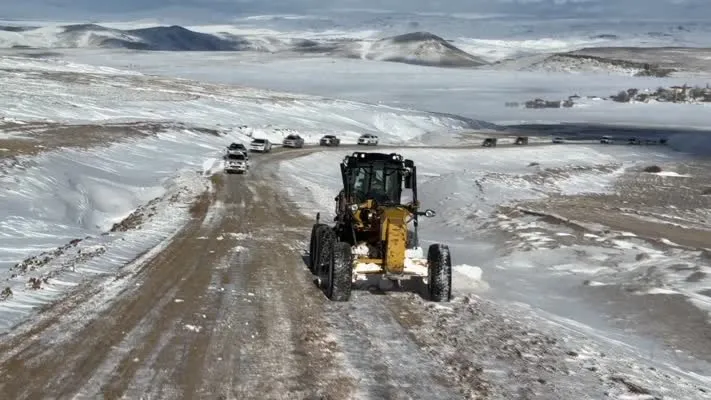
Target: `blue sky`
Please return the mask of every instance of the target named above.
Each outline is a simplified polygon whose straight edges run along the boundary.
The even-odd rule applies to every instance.
[[[310,13],[316,12],[327,13],[329,8],[372,8],[387,9],[401,12],[488,13],[524,13],[544,19],[549,17],[598,15],[602,18],[613,18],[638,17],[711,18],[711,0],[124,0],[118,1],[96,0],[0,0],[0,18],[57,19],[132,18],[180,17],[185,20],[221,19],[226,20],[239,14]]]

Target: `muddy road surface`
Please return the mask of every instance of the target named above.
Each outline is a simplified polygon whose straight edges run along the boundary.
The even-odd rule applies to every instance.
[[[383,291],[380,285],[357,285],[349,303],[330,302],[317,287],[306,266],[308,241],[313,221],[303,215],[279,186],[278,161],[329,149],[306,148],[289,150],[276,148],[272,153],[252,156],[252,169],[245,175],[219,175],[213,179],[213,191],[202,194],[192,206],[190,222],[169,242],[139,257],[110,279],[87,282],[25,324],[0,337],[0,399],[488,399],[578,399],[621,398],[643,394],[664,399],[662,387],[686,398],[704,398],[711,390],[693,379],[649,366],[632,353],[606,348],[570,332],[544,330],[527,312],[516,312],[479,297],[459,294],[448,305],[426,302],[416,284]]]
[[[353,310],[349,304],[331,304],[316,287],[304,262],[311,222],[274,188],[276,159],[314,152],[315,148],[255,156],[252,169],[247,175],[221,175],[216,181],[214,193],[206,193],[192,208],[193,219],[164,250],[115,279],[135,281],[100,310],[92,309],[106,294],[103,288],[88,284],[43,312],[35,323],[0,338],[0,397],[4,399],[83,398],[218,399],[347,398],[458,398],[454,384],[432,372],[436,367],[426,368],[431,361],[408,336],[391,311],[383,304],[373,301],[374,310]]]

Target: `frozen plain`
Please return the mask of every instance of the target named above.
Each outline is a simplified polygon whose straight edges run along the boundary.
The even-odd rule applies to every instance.
[[[354,103],[314,100],[306,96],[267,93],[248,89],[225,89],[228,93],[214,94],[220,86],[151,78],[145,79],[136,73],[124,75],[124,81],[112,75],[118,71],[95,70],[90,67],[81,67],[91,81],[83,87],[65,83],[62,76],[38,73],[37,69],[65,72],[77,70],[77,65],[58,66],[50,62],[6,59],[12,69],[35,70],[35,73],[19,72],[22,77],[16,76],[6,80],[7,85],[16,82],[17,98],[26,99],[26,91],[34,82],[38,92],[35,103],[19,103],[9,96],[5,111],[10,120],[30,121],[38,118],[76,123],[87,122],[121,122],[133,120],[180,121],[202,128],[211,128],[228,133],[224,137],[204,135],[187,127],[145,139],[140,146],[126,145],[131,151],[118,145],[107,148],[106,153],[92,152],[88,168],[83,169],[70,163],[64,168],[64,176],[75,174],[86,179],[77,186],[89,205],[65,214],[63,223],[69,229],[59,234],[56,241],[49,240],[37,246],[46,248],[65,243],[67,238],[90,233],[99,233],[113,223],[119,221],[139,204],[165,192],[156,182],[172,177],[179,168],[187,167],[185,174],[210,170],[226,140],[249,138],[248,134],[267,135],[277,140],[284,136],[284,131],[275,130],[263,122],[264,107],[269,107],[274,126],[292,129],[304,135],[312,142],[322,134],[335,129],[350,131],[351,140],[363,129],[382,134],[385,143],[400,144],[418,144],[417,138],[423,134],[447,136],[453,133],[477,127],[462,119],[428,115],[414,111],[397,110],[389,107],[365,105]],[[645,152],[636,150],[618,149],[603,152],[597,147],[583,147],[572,155],[567,147],[555,150],[531,149],[526,151],[527,158],[525,163],[520,160],[519,153],[514,157],[508,157],[509,150],[498,150],[497,154],[478,157],[473,165],[468,151],[458,150],[463,155],[447,156],[446,169],[441,158],[424,156],[421,150],[401,150],[411,155],[431,174],[422,188],[428,200],[436,205],[441,217],[429,228],[425,228],[425,237],[435,238],[452,229],[458,231],[456,236],[450,236],[452,241],[462,243],[457,248],[471,247],[473,243],[468,223],[456,220],[452,215],[466,212],[478,216],[486,215],[502,200],[532,199],[546,194],[538,191],[538,185],[528,183],[519,175],[526,175],[527,165],[533,161],[544,163],[557,160],[544,167],[559,168],[578,166],[586,167],[620,163],[627,166],[674,160],[681,155],[663,151]],[[304,172],[324,163],[336,164],[343,154],[334,153],[306,157],[283,163],[280,167],[291,173],[299,172],[298,185],[290,190],[295,200],[305,202],[310,198],[311,207],[317,205],[328,210],[332,208],[329,199],[336,187],[333,175],[327,175],[330,183],[311,193],[298,192],[306,185],[313,187],[319,182],[325,182],[324,175],[314,176]],[[604,191],[615,176],[616,168],[612,172],[572,174],[544,188],[553,192],[560,190],[573,194],[582,190]],[[291,71],[295,66],[304,65],[303,74],[311,76],[321,67],[322,60],[297,61],[277,65],[274,75],[266,78],[275,88],[282,84],[286,90],[308,92],[313,90],[314,81],[292,77],[288,81],[299,82],[294,88],[276,78],[285,75],[282,68]],[[145,193],[125,196],[125,201],[102,205],[102,200],[109,196],[118,199],[117,177],[129,175],[135,169],[155,171],[154,176],[143,176],[141,180],[128,182],[129,186],[142,189]],[[486,287],[487,269],[483,273],[472,266],[459,266],[458,270],[463,284],[458,290],[477,293]],[[373,69],[373,75],[379,75],[373,81],[361,80],[357,82],[362,93],[355,92],[354,85],[347,88],[339,87],[338,93],[345,92],[345,96],[363,99],[383,94],[382,87],[383,77]],[[27,166],[24,175],[40,174],[49,177],[58,172],[53,166],[64,165],[55,157],[78,158],[69,154],[43,156],[49,159],[39,158],[39,166]],[[478,179],[491,172],[504,174],[485,186],[487,193],[497,193],[496,197],[488,197],[481,201],[471,197],[471,179]],[[147,67],[153,72],[196,77],[195,66],[181,67],[174,62],[170,71],[164,68],[165,57],[160,65],[154,61],[150,61]],[[252,83],[256,78],[248,78],[216,75],[215,69],[205,71],[202,77],[210,75],[213,80]],[[412,96],[412,88],[408,87],[407,97],[413,102],[406,105],[430,109],[436,98],[424,99]],[[417,76],[434,74],[433,70],[394,64],[391,77],[406,70],[416,71]],[[50,84],[60,86],[63,93],[72,92],[71,99],[61,96],[54,98],[41,91]],[[463,253],[463,257],[485,263],[480,254],[491,254],[492,249],[483,242],[480,249],[472,254]],[[38,193],[47,193],[48,186],[62,197],[67,194],[66,188],[34,184]],[[639,114],[624,113],[625,122],[632,123],[639,121],[647,109],[640,108]],[[184,186],[199,194],[201,182],[193,176]],[[97,185],[93,183],[102,179],[106,182],[106,174],[97,165],[112,170],[111,184]],[[458,77],[449,79],[448,75],[461,73],[448,71],[435,78],[450,83],[450,90]],[[19,199],[44,197],[15,191],[16,204],[27,204]],[[452,101],[452,106],[440,103],[441,111],[459,106],[464,112],[463,102]],[[48,223],[46,217],[35,209],[35,224]],[[446,310],[431,310],[434,320],[443,318],[448,314]],[[152,90],[133,90],[136,78]],[[551,85],[557,77],[539,77],[541,85]],[[482,113],[462,113],[472,118],[488,113],[488,109],[481,107]],[[499,261],[516,264],[516,253]],[[632,349],[633,356],[650,361],[648,356],[638,354],[640,349]],[[195,142],[203,144],[201,154],[194,154]],[[491,82],[490,76],[485,75],[473,83]],[[639,372],[639,379],[662,378]],[[115,167],[121,161],[125,162],[128,170],[121,171]],[[550,259],[541,255],[541,265],[550,266]],[[675,112],[675,106],[659,105],[667,112]],[[29,303],[21,296],[7,303],[10,308],[14,301]],[[682,388],[689,383],[679,382],[677,394],[685,393]],[[583,76],[580,82],[586,82],[589,88],[597,86]],[[336,87],[335,82],[350,81],[339,77],[328,82]],[[118,99],[124,99],[126,106],[114,107]],[[392,65],[380,63],[378,69],[388,70]],[[524,114],[513,119],[532,122]],[[596,332],[604,339],[610,340],[607,332]],[[674,398],[674,389],[667,389],[668,398]],[[176,108],[176,100],[186,104],[185,108]],[[467,306],[454,305],[452,310],[459,311]],[[71,111],[77,106],[84,108],[81,113]],[[634,365],[636,358],[632,357],[624,361]],[[104,190],[103,194],[91,189],[98,186]],[[570,255],[565,253],[556,255],[564,260]],[[360,61],[348,61],[355,69]],[[613,361],[611,369],[623,369]],[[317,90],[326,95],[327,85]],[[454,318],[450,324],[460,325],[461,321]],[[490,92],[495,93],[497,85],[490,85]],[[87,51],[86,55],[75,53],[83,57],[95,57]],[[691,121],[691,126],[704,123],[702,119],[697,122]],[[391,103],[399,100],[376,98]],[[590,337],[596,337],[586,331],[589,327],[581,330]],[[510,120],[491,118],[497,122],[505,122]],[[579,119],[587,121],[592,117],[587,115]],[[49,219],[49,224],[56,226],[56,220]],[[76,102],[78,94],[83,96],[81,102]],[[378,81],[378,90],[374,90],[374,81]],[[359,311],[367,312],[367,307],[361,306]],[[85,172],[93,169],[100,170],[91,174]],[[8,259],[16,258],[18,253],[13,253]],[[622,250],[627,246],[623,243],[618,246]],[[550,115],[546,117],[556,120],[556,115]],[[102,80],[102,74],[112,80]],[[661,123],[668,114],[659,117]],[[580,269],[581,265],[573,265],[573,269]],[[575,323],[567,323],[567,330]],[[56,104],[65,104],[65,110]],[[689,115],[699,115],[690,110]],[[151,243],[141,243],[149,248]],[[17,250],[17,245],[7,246]],[[76,201],[64,201],[72,205]],[[77,218],[85,214],[89,218]],[[467,273],[473,278],[465,279]],[[440,80],[432,85],[441,85]],[[529,93],[527,87],[522,93]],[[419,82],[423,79],[410,79]],[[304,118],[305,114],[313,117]]]

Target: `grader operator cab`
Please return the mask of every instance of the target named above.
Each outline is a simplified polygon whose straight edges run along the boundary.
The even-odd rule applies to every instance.
[[[344,159],[340,166],[343,184],[343,188],[335,199],[336,204],[334,226],[329,226],[321,222],[319,212],[311,232],[309,269],[316,275],[328,298],[334,301],[349,301],[353,282],[371,275],[379,275],[384,278],[396,281],[417,278],[426,283],[430,300],[439,302],[451,300],[451,260],[448,246],[441,244],[430,244],[425,258],[418,239],[418,224],[420,216],[433,217],[436,213],[432,210],[420,211],[417,193],[417,175],[414,163],[397,154],[355,152]],[[407,203],[403,203],[403,189],[411,190],[411,198]]]

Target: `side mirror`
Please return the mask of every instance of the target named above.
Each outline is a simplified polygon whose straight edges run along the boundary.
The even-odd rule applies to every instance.
[[[436,216],[436,212],[435,211],[431,209],[426,209],[424,215],[429,218]]]

